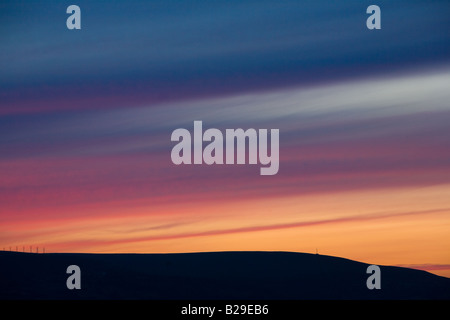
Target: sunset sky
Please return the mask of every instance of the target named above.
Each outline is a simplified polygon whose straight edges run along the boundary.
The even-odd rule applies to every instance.
[[[450,278],[450,34],[449,1],[375,1],[382,9],[382,30],[367,30],[365,10],[373,1],[104,1],[75,1],[82,11],[82,30],[66,29],[68,1],[11,1],[0,2],[0,249],[45,247],[47,252],[132,252],[141,253],[254,250],[310,252],[338,256],[373,264],[397,265],[423,269]],[[193,121],[202,120],[204,128],[280,129],[280,167],[277,175],[261,177],[258,165],[174,165],[171,160],[171,133],[178,128],[193,130]]]

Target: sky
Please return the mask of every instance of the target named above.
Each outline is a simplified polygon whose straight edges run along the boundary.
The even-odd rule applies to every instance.
[[[256,250],[310,252],[338,256],[374,264],[408,266],[450,277],[450,38],[449,1],[375,1],[381,7],[381,30],[366,29],[366,9],[373,1],[167,1],[1,1],[0,5],[0,249],[46,248],[46,252],[178,252]],[[202,120],[204,128],[280,129],[280,166],[276,176],[260,176],[259,165],[173,165],[171,133],[179,127],[192,131],[195,120]],[[66,29],[66,7],[76,3],[81,9],[81,30]]]

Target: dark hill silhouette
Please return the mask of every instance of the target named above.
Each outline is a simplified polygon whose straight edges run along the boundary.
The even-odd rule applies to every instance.
[[[369,290],[366,286],[368,264],[337,257],[303,253],[277,252],[228,252],[165,254],[83,254],[53,253],[41,254],[10,252],[0,252],[0,299],[204,299],[393,299],[450,299],[450,279],[423,271],[399,267],[381,266],[381,290]],[[81,290],[67,290],[66,281],[69,276],[66,272],[67,267],[73,264],[81,268]]]

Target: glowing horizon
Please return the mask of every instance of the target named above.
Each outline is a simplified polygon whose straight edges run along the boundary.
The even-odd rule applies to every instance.
[[[450,169],[445,164],[450,155],[440,144],[440,137],[445,137],[447,110],[439,110],[448,93],[429,99],[431,91],[442,92],[438,86],[450,79],[450,73],[441,72],[417,77],[398,77],[384,81],[371,81],[257,94],[190,102],[189,110],[199,108],[211,126],[220,122],[208,115],[216,108],[232,108],[239,104],[243,111],[261,107],[260,102],[278,106],[277,113],[268,108],[258,114],[260,125],[277,119],[285,113],[297,126],[284,125],[279,175],[262,180],[255,165],[227,166],[176,166],[170,162],[170,130],[166,128],[166,135],[156,133],[158,140],[133,136],[134,146],[113,136],[115,148],[109,148],[106,139],[99,150],[97,143],[88,145],[78,157],[57,154],[14,162],[3,160],[0,165],[4,172],[2,185],[21,187],[27,182],[35,192],[12,192],[2,195],[3,208],[17,213],[2,216],[1,241],[5,247],[28,245],[46,247],[47,252],[129,252],[258,251],[280,251],[313,252],[318,248],[320,253],[378,264],[417,266],[441,275],[450,276],[447,232],[450,221],[450,205],[448,201]],[[96,133],[100,130],[107,132],[113,127],[124,132],[137,125],[125,119],[138,119],[142,128],[161,120],[142,117],[148,110],[141,107],[118,112],[114,111],[96,115],[108,118],[108,127],[93,127]],[[348,110],[355,108],[342,126],[340,113],[330,116],[329,111],[344,103],[329,92],[339,92],[342,97],[351,96],[355,106],[345,105]],[[396,101],[396,106],[386,109],[370,110],[368,103],[375,98],[364,94],[369,86],[379,93],[376,103],[381,106]],[[415,110],[406,109],[402,90],[389,93],[389,81],[414,93],[405,99],[415,101]],[[176,104],[163,106],[168,114],[178,114],[185,122],[187,115],[182,113],[187,104]],[[331,132],[344,126],[350,133],[340,130],[340,135],[318,134],[317,127],[326,126]],[[429,120],[420,126],[411,121],[400,123],[391,118]],[[80,181],[79,185],[65,179],[75,170]],[[421,99],[434,107],[432,112],[419,108]],[[71,135],[76,131],[63,124],[57,129]],[[142,148],[155,149],[151,157],[136,151]],[[300,133],[310,133],[308,138],[291,139]],[[219,121],[231,121],[223,111]],[[177,117],[172,117],[171,127],[178,125]],[[67,144],[65,153],[73,153],[73,147]],[[151,170],[151,174],[139,176],[141,170]],[[322,100],[324,96],[333,96],[333,101]],[[54,195],[63,195],[65,199],[53,199]],[[114,119],[122,121],[122,127],[117,126]],[[147,188],[151,193],[135,192]],[[391,136],[391,140],[384,140],[383,135]],[[152,193],[155,184],[161,188]],[[300,170],[301,166],[309,166],[308,170]],[[355,128],[348,121],[359,125]]]

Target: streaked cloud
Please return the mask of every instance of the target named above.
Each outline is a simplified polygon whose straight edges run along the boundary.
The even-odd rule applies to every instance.
[[[446,198],[450,176],[450,90],[450,43],[448,1],[379,1],[383,11],[383,28],[377,33],[365,29],[365,9],[370,1],[203,1],[115,1],[102,2],[79,0],[84,26],[78,34],[65,29],[65,3],[58,1],[5,0],[0,3],[0,187],[0,238],[6,247],[20,241],[53,245],[60,250],[130,250],[139,244],[139,250],[210,250],[227,247],[275,248],[298,250],[291,244],[308,236],[339,254],[338,246],[347,245],[356,239],[370,248],[354,245],[355,258],[375,252],[397,265],[396,256],[408,257],[427,241],[441,245],[433,256],[422,249],[419,260],[401,260],[414,263],[448,264],[448,237],[445,228],[448,218]],[[182,127],[192,131],[193,120],[202,120],[205,128],[280,128],[280,171],[275,177],[260,177],[259,166],[175,166],[170,162],[171,131]],[[391,193],[402,201],[385,204]],[[323,210],[317,209],[329,202],[330,206]]]
[[[450,264],[401,264],[396,266],[401,267],[403,267],[417,269],[427,271],[446,270],[450,270]]]

